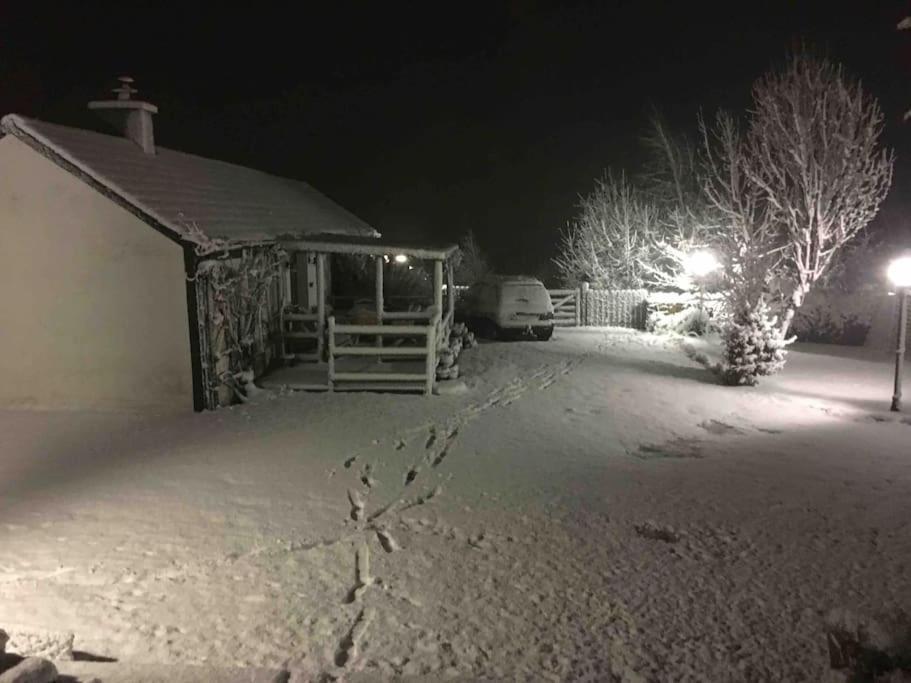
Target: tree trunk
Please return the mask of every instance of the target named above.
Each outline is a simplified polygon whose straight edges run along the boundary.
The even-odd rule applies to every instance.
[[[779,329],[783,339],[786,339],[795,314],[802,304],[810,287],[804,284],[799,284],[792,294],[783,314]]]

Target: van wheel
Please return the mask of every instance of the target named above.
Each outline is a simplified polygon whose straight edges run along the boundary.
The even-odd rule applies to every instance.
[[[542,341],[548,341],[552,336],[554,329],[551,325],[551,327],[540,327],[534,329],[534,335],[537,340]]]

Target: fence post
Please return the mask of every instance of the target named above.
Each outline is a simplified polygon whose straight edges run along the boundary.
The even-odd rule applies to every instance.
[[[439,308],[434,307],[434,313],[429,323],[426,338],[426,343],[427,353],[425,363],[425,394],[429,396],[432,394],[436,372],[437,360],[437,345],[436,332],[441,320],[441,312]]]
[[[384,313],[383,270],[384,260],[383,256],[375,256],[375,306],[376,324],[382,327]],[[375,346],[380,349],[383,345],[383,340],[382,335],[377,334],[375,338]],[[377,355],[377,363],[382,362],[382,357]]]
[[[581,300],[577,308],[577,325],[582,326],[590,324],[588,310],[588,298],[590,286],[589,282],[583,282],[578,295]]]
[[[334,392],[335,370],[335,317],[331,315],[328,319],[328,392]]]

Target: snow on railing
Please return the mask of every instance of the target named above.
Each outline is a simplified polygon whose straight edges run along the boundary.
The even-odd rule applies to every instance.
[[[369,385],[381,390],[383,384],[393,384],[396,389],[407,388],[422,389],[427,396],[432,393],[438,359],[438,335],[447,328],[442,323],[439,310],[433,308],[428,311],[390,314],[384,312],[384,320],[426,320],[427,324],[337,324],[334,315],[328,318],[328,353],[329,375],[328,382],[329,392],[339,388],[347,388],[346,383],[352,383],[359,388]],[[400,358],[424,359],[423,372],[393,372],[377,371],[375,366],[367,369],[356,370],[350,369],[340,371],[337,366],[338,358],[349,357]],[[424,337],[424,344],[419,346],[383,346],[349,345],[339,342],[343,339],[355,335],[409,338]]]

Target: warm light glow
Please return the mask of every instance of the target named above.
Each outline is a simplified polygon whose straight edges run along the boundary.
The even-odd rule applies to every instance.
[[[696,251],[688,255],[684,262],[684,266],[687,273],[693,276],[702,277],[718,269],[720,265],[714,254],[708,251]]]
[[[404,264],[408,262],[408,256],[404,254],[397,254],[394,258],[395,262],[399,264]]]
[[[911,288],[911,256],[896,259],[891,262],[888,268],[887,273],[889,280],[897,287],[906,288]]]

